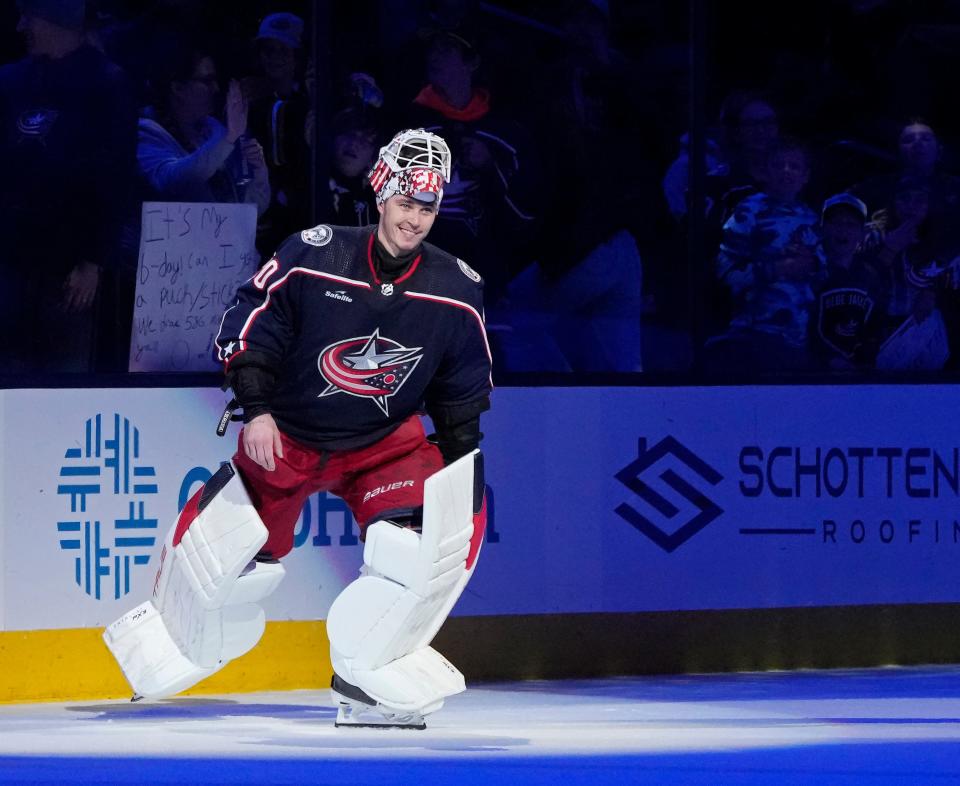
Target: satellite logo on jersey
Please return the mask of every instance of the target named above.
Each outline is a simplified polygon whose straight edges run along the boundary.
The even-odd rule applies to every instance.
[[[130,592],[132,572],[149,564],[159,521],[147,515],[146,498],[152,500],[158,492],[155,467],[141,463],[140,431],[119,414],[108,415],[98,414],[86,421],[83,434],[65,451],[63,464],[60,468],[57,494],[69,501],[68,508],[57,524],[60,549],[74,555],[74,579],[84,592],[98,600],[104,597],[120,598]]]
[[[715,487],[723,478],[720,473],[672,437],[668,436],[649,448],[645,437],[638,439],[638,457],[614,476],[640,498],[662,524],[655,524],[648,516],[626,503],[619,504],[615,512],[666,552],[672,552],[699,532],[724,512],[693,484],[677,472],[695,476],[692,482],[700,484],[704,481]],[[677,495],[691,504],[696,511],[691,518],[689,508],[685,512],[651,487],[643,478],[655,476]]]
[[[385,415],[389,415],[389,399],[397,393],[422,358],[422,347],[407,348],[388,338],[380,337],[378,328],[370,336],[353,338],[338,342],[327,347],[319,354],[318,367],[328,386],[319,397],[343,393],[371,400]]]

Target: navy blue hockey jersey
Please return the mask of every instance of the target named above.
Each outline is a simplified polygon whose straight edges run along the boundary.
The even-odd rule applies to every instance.
[[[250,361],[276,372],[278,383],[270,400],[270,410],[282,432],[317,448],[339,450],[363,447],[381,439],[423,406],[458,407],[484,399],[491,390],[491,358],[482,316],[482,280],[463,262],[427,243],[404,274],[387,284],[377,276],[373,258],[374,227],[358,228],[319,226],[289,237],[271,259],[238,290],[237,303],[226,311],[216,343],[228,371]]]

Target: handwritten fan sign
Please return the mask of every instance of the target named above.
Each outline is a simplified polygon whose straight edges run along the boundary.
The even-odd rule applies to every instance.
[[[256,208],[251,204],[144,202],[143,207],[137,284],[129,362],[129,371],[160,372],[210,371],[219,370],[214,343],[224,311],[233,304],[238,286],[250,278],[257,269],[259,258],[255,248]]]

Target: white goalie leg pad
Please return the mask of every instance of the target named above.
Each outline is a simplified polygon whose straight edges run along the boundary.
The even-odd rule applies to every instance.
[[[396,710],[418,710],[422,715],[440,708],[444,698],[465,690],[464,677],[452,664],[428,646],[453,607],[474,570],[485,523],[485,512],[479,508],[482,500],[482,458],[476,450],[428,478],[425,483],[422,533],[383,521],[373,523],[367,528],[363,574],[340,593],[328,613],[327,628],[334,672],[384,707]]]
[[[225,663],[246,653],[258,643],[264,632],[266,623],[265,613],[259,603],[276,589],[285,575],[285,570],[279,562],[252,562],[235,583],[221,610],[222,650],[219,658]]]
[[[152,599],[108,626],[103,637],[136,694],[147,698],[163,698],[184,690],[223,667],[230,660],[246,652],[258,642],[266,625],[263,611],[256,602],[273,592],[285,573],[279,563],[250,562],[266,540],[267,533],[236,470],[228,463],[190,500],[165,539]]]
[[[214,673],[218,669],[200,667],[187,659],[171,637],[159,613],[151,601],[146,601],[111,624],[104,632],[103,637],[136,695],[149,698],[161,698],[172,695],[188,688]]]

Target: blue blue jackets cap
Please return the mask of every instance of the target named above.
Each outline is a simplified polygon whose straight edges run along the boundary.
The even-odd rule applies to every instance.
[[[828,210],[839,206],[843,206],[853,210],[859,214],[865,221],[868,216],[868,209],[866,204],[861,200],[852,194],[848,193],[840,193],[829,198],[824,202],[821,213],[821,222]]]
[[[281,42],[293,49],[301,48],[304,28],[304,23],[302,19],[294,14],[286,12],[280,12],[266,16],[262,22],[255,40],[273,39]]]

